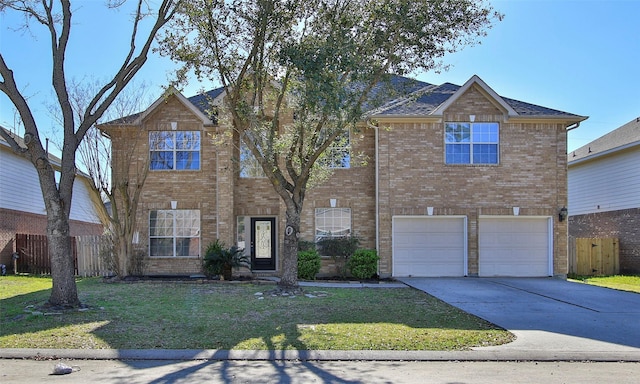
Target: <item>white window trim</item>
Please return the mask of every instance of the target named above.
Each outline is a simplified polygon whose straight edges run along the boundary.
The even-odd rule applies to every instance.
[[[453,121],[449,121],[444,123],[444,161],[445,165],[462,166],[468,165],[485,166],[496,166],[500,164],[501,160],[500,151],[501,147],[500,130],[500,123],[496,122],[479,122],[461,121],[457,122]],[[482,144],[493,145],[497,145],[497,150],[496,154],[497,158],[495,163],[474,163],[473,160],[474,153],[473,152],[473,146]],[[470,124],[470,142],[448,142],[446,134],[447,124]],[[498,138],[497,142],[489,142],[479,141],[477,142],[473,141],[473,126],[481,124],[495,124],[497,127],[497,134]],[[447,155],[446,146],[449,145],[469,145],[469,163],[451,163],[447,162]]]
[[[347,136],[347,140],[345,145],[340,145],[334,141],[324,152],[325,157],[324,161],[328,164],[327,167],[331,169],[351,169],[351,139],[352,141],[351,133],[351,129],[346,129]],[[349,159],[349,164],[346,166],[333,166],[332,164],[338,163],[342,164],[344,156],[339,158],[336,154],[345,152],[343,151],[347,151]]]
[[[330,236],[318,236],[318,211],[322,211],[348,210],[349,216],[349,225],[348,229],[349,233],[347,236],[352,236],[353,232],[353,226],[352,209],[345,207],[336,207],[332,208],[328,207],[320,207],[315,209],[314,216],[314,238],[316,242],[322,238],[329,238],[342,237],[346,235]]]
[[[197,130],[191,131],[170,131],[154,130],[149,132],[149,154],[150,158],[149,165],[149,171],[197,171],[201,170],[202,164],[202,136],[201,132]],[[198,141],[199,141],[197,150],[186,150],[177,148],[177,144],[176,133],[179,132],[185,133],[187,132],[194,133],[198,133]],[[152,168],[151,152],[173,152],[173,165],[172,163],[173,168],[169,169],[156,169]],[[151,135],[154,133],[161,133],[165,134],[167,133],[172,134],[173,138],[174,145],[172,149],[166,149],[160,150],[151,148]],[[190,168],[178,169],[177,166],[178,159],[177,152],[198,152],[198,168]]]
[[[240,178],[247,179],[259,179],[266,178],[266,174],[264,172],[261,165],[247,146],[243,139],[240,139],[239,156],[239,168],[240,166],[239,174]],[[248,176],[246,173],[243,173],[243,169],[246,164]],[[243,153],[246,153],[248,157],[243,158]]]
[[[201,235],[201,215],[200,210],[162,210],[150,210],[148,214],[148,240],[149,238],[148,253],[150,258],[178,258],[182,259],[195,258],[199,258],[202,252]],[[177,224],[176,226],[177,216],[175,213],[181,211],[194,211],[198,212],[199,220],[198,236],[177,236],[176,234]],[[151,212],[170,211],[174,213],[172,217],[173,222],[172,225],[172,236],[151,236],[151,227],[150,223],[151,219]],[[177,253],[177,243],[176,239],[182,239],[187,238],[193,239],[197,237],[199,246],[198,255],[178,256]],[[173,255],[151,256],[151,238],[158,239],[172,239],[173,250],[172,251]]]

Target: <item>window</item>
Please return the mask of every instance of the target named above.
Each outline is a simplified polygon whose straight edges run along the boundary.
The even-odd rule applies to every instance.
[[[340,237],[351,236],[351,208],[317,208],[315,211],[315,239],[317,241],[323,238]]]
[[[335,140],[325,151],[325,152],[321,158],[321,163],[328,168],[350,168],[350,135],[348,129],[347,131],[338,136]]]
[[[200,131],[149,131],[150,165],[150,170],[196,170],[200,169]]]
[[[262,178],[266,177],[266,176],[262,167],[258,161],[253,155],[251,151],[244,142],[242,139],[240,142],[240,177],[245,178]]]
[[[497,164],[499,159],[499,123],[454,123],[450,122],[445,124],[445,160],[446,164]]]
[[[150,212],[149,221],[149,245],[151,257],[196,257],[200,255],[200,210],[158,210]]]

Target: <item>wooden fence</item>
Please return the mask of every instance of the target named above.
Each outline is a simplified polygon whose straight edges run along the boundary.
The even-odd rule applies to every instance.
[[[16,249],[19,257],[17,260],[17,272],[41,275],[47,275],[51,274],[51,267],[47,239],[46,235],[16,234]],[[72,248],[75,266],[74,271],[75,275],[84,277],[95,276],[107,276],[112,274],[107,268],[100,255],[102,236],[80,236],[78,237],[72,237]]]
[[[75,237],[76,241],[77,263],[77,274],[84,277],[95,276],[109,276],[113,274],[108,268],[101,254],[102,249],[105,244],[105,238],[102,236],[81,236]]]
[[[619,246],[617,238],[569,238],[569,273],[585,276],[602,276],[618,274],[620,270],[619,261]]]

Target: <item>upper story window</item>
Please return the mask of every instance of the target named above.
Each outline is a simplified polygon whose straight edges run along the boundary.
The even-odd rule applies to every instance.
[[[243,140],[240,140],[240,177],[245,178],[262,178],[266,177],[263,169],[261,165],[252,153],[248,146],[247,146]]]
[[[492,122],[469,123],[449,122],[445,124],[445,160],[446,164],[498,164],[499,160],[499,124]]]
[[[329,168],[350,168],[350,134],[348,130],[337,137],[333,143],[326,149],[324,154],[321,158],[322,164]]]
[[[200,170],[200,157],[201,139],[199,131],[149,131],[150,165],[150,170]]]

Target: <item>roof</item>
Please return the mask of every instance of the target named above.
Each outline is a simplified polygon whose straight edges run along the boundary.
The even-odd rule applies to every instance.
[[[210,106],[216,104],[216,98],[222,94],[225,89],[219,88],[206,92],[197,95],[187,99],[178,90],[173,87],[169,87],[154,103],[145,110],[134,114],[100,124],[98,126],[125,125],[138,125],[159,106],[166,101],[167,97],[173,95],[184,105],[200,118],[205,125],[215,124],[216,120],[216,116]]]
[[[217,97],[221,95],[224,91],[224,87],[220,87],[206,92],[203,92],[197,95],[188,98],[189,101],[205,115],[213,115],[211,108],[211,106]]]
[[[15,140],[19,147],[26,149],[27,147],[22,137],[1,126],[0,125],[0,129],[7,133],[9,135]],[[62,161],[59,157],[55,156],[48,152],[48,158],[52,165],[61,166]],[[10,144],[6,141],[4,137],[0,135],[0,145],[8,147],[10,150],[11,148]]]
[[[590,159],[614,152],[626,149],[640,144],[640,117],[635,119],[612,131],[577,149],[568,154],[569,164]]]
[[[462,86],[449,83],[435,85],[402,76],[390,75],[387,79],[381,82],[372,89],[369,105],[383,105],[371,110],[366,116],[385,117],[415,117],[438,116],[470,87],[477,86],[503,110],[510,116],[541,118],[566,119],[573,123],[583,121],[585,117],[500,96],[494,91],[476,75],[472,77]],[[184,104],[189,106],[206,122],[216,124],[216,113],[211,109],[211,105],[218,105],[225,89],[221,87],[186,98],[178,91],[172,88],[166,92],[176,95]],[[118,125],[139,124],[166,96],[166,94],[145,111],[106,123],[106,125]]]
[[[541,106],[520,101],[500,96],[478,77],[474,76],[462,86],[449,83],[436,86],[425,83],[423,88],[419,92],[420,94],[404,103],[386,108],[382,107],[380,112],[375,113],[376,116],[384,117],[399,116],[437,116],[459,97],[469,88],[474,85],[479,86],[485,93],[496,101],[508,115],[512,116],[529,117],[555,117],[560,118],[564,117],[582,121],[585,117]]]
[[[1,126],[0,128],[11,136],[21,148],[27,148],[22,137]],[[62,159],[48,152],[48,158],[51,164],[54,168],[59,169],[62,165]],[[10,144],[0,134],[0,146],[4,146],[12,150]],[[89,180],[90,176],[84,172],[76,168],[76,174],[85,178]]]

